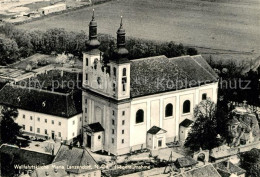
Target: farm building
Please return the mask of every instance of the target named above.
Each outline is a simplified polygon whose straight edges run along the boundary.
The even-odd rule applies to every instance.
[[[55,12],[59,12],[65,10],[66,10],[66,4],[64,3],[59,3],[61,4],[57,4],[45,7],[39,9],[37,10],[41,13],[39,14],[45,15],[50,14]]]

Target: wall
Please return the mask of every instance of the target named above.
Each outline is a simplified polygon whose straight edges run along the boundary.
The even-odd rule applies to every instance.
[[[193,110],[194,106],[198,104],[202,99],[202,94],[207,92],[207,96],[210,97],[213,102],[217,102],[217,93],[218,83],[213,83],[198,87],[175,91],[169,92],[137,98],[134,98],[131,102],[130,132],[130,146],[136,148],[140,148],[142,144],[146,144],[146,135],[148,130],[154,125],[158,126],[166,130],[167,132],[166,134],[167,142],[173,141],[176,136],[177,140],[179,137],[179,125],[185,118],[193,119]],[[144,123],[135,124],[135,119],[136,113],[138,109],[144,109]],[[170,102],[173,106],[173,117],[165,117],[165,106]],[[183,114],[183,102],[186,100],[190,100],[191,104],[191,112],[189,113]]]
[[[95,135],[93,136],[92,137],[91,142],[92,140],[91,145],[92,145],[91,148],[92,151],[96,151],[103,150],[103,141],[104,137],[103,132],[98,132],[93,134]],[[101,138],[99,139],[98,137],[100,136]]]
[[[105,99],[83,91],[83,98],[82,102],[83,112],[83,118],[84,116],[83,124],[85,125],[97,122],[99,122],[105,130],[104,133],[104,150],[110,153],[115,154],[120,153],[120,154],[124,153],[128,153],[130,149],[130,138],[129,140],[130,134],[129,128],[130,124],[129,122],[130,112],[130,103],[128,102],[120,104],[115,104]],[[112,143],[112,138],[114,139],[114,143]],[[97,116],[97,114],[97,110],[101,110],[99,111]],[[115,120],[113,125],[112,120]],[[113,135],[112,130],[115,130]],[[85,108],[87,108],[87,113],[85,109]],[[87,105],[86,102],[86,98],[87,100]],[[124,130],[124,133],[121,131]],[[124,140],[124,142],[121,141]]]
[[[84,125],[91,124],[99,121],[105,130],[104,141],[104,150],[113,154],[123,154],[127,153],[131,150],[135,150],[143,148],[146,148],[147,132],[153,125],[159,126],[167,131],[166,136],[166,142],[171,142],[179,138],[179,123],[186,118],[192,119],[193,107],[202,100],[202,94],[205,93],[215,102],[217,101],[217,89],[218,83],[214,83],[206,85],[200,87],[163,93],[132,99],[131,102],[121,103],[115,104],[102,96],[98,96],[88,92],[83,92],[83,117],[87,119],[84,121]],[[186,114],[182,114],[182,104],[187,99],[191,100],[191,113]],[[144,122],[136,124],[135,120],[136,112],[140,109],[144,109]],[[173,105],[173,116],[165,117],[165,106],[170,103]],[[97,115],[97,109],[101,109]],[[125,115],[121,115],[123,111],[125,111]],[[112,134],[112,129],[114,129],[114,134]],[[121,133],[124,128],[124,134]],[[112,143],[112,138],[114,139],[114,143]],[[85,99],[88,100],[86,105]],[[112,120],[114,120],[114,124],[112,124]],[[125,123],[122,125],[123,119]],[[122,139],[124,139],[124,143],[122,143]],[[85,110],[87,107],[87,113]]]

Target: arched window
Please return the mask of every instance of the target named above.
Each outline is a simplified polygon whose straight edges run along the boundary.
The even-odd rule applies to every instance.
[[[183,113],[189,113],[190,111],[190,102],[191,101],[187,100],[183,103]]]
[[[173,105],[170,103],[166,105],[165,112],[165,117],[168,117],[173,115]]]
[[[94,69],[97,69],[98,60],[97,57],[94,61]]]
[[[123,76],[126,76],[126,68],[123,68]]]
[[[207,94],[205,93],[203,94],[202,95],[202,100],[206,100],[207,98]]]
[[[136,113],[136,123],[140,123],[144,122],[144,111],[141,109],[139,109]]]

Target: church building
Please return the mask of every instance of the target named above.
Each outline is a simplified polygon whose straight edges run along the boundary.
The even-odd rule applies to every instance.
[[[87,45],[89,50],[83,53],[83,87],[82,98],[83,120],[83,144],[92,151],[106,151],[110,154],[119,155],[128,153],[132,151],[144,148],[157,149],[165,147],[167,142],[172,142],[180,139],[180,124],[187,119],[193,121],[193,108],[200,102],[208,98],[217,103],[218,81],[218,76],[201,55],[191,56],[184,56],[169,58],[163,55],[159,56],[129,60],[127,57],[129,52],[125,47],[126,43],[125,38],[126,31],[123,27],[122,18],[117,34],[117,43],[116,58],[110,59],[108,63],[103,61],[102,52],[98,48],[100,44],[97,38],[97,23],[93,14],[92,20],[89,25],[89,40]]]

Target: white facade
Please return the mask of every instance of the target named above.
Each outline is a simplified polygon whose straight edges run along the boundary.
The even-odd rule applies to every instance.
[[[154,149],[168,142],[179,140],[179,127],[181,122],[186,119],[193,119],[193,109],[200,101],[208,98],[217,103],[218,81],[218,77],[214,71],[200,55],[194,56],[184,56],[172,58],[168,58],[164,55],[132,60],[127,59],[128,52],[126,48],[125,37],[125,31],[123,28],[122,18],[117,34],[117,48],[114,57],[107,62],[103,62],[102,55],[98,48],[100,43],[97,39],[97,24],[93,13],[92,19],[89,25],[89,39],[88,43],[89,51],[83,53],[83,85],[82,100],[84,136],[84,146],[89,147],[93,151],[102,149],[115,155],[125,154],[131,151],[148,147]],[[99,136],[103,143],[103,147],[101,147],[99,142],[91,142],[96,140],[94,127],[90,132],[87,127],[98,126],[102,133]],[[162,137],[156,134],[158,129],[163,129],[165,132]],[[157,126],[149,131],[148,131],[152,126]],[[147,140],[147,138],[151,138],[151,142]]]
[[[166,130],[166,142],[172,142],[180,139],[179,128],[179,124],[186,119],[193,119],[193,109],[201,101],[206,98],[210,98],[213,102],[217,103],[218,82],[214,82],[200,86],[184,89],[153,94],[146,96],[131,98],[130,95],[130,73],[131,63],[127,63],[119,64],[112,62],[109,63],[110,70],[109,74],[101,70],[102,65],[100,61],[100,54],[92,55],[84,54],[83,64],[83,79],[88,80],[82,86],[88,90],[83,91],[82,99],[83,119],[83,126],[94,123],[99,122],[105,130],[102,135],[103,147],[102,149],[110,153],[117,155],[128,153],[132,150],[142,149],[147,147],[147,132],[152,126],[156,126]],[[142,110],[143,118],[141,122],[136,123],[136,115],[139,110]],[[171,116],[166,116],[166,106],[170,104],[172,105],[172,112]],[[187,100],[189,103],[189,111],[184,113],[183,107]],[[91,145],[85,145],[93,149],[100,149],[100,147],[95,148],[92,144],[100,144],[91,142]],[[122,79],[124,76],[127,81],[124,90]],[[93,134],[91,140],[96,139]],[[123,74],[123,69],[126,68],[125,74]]]
[[[166,136],[168,142],[173,142],[174,138],[179,139],[179,125],[183,120],[187,118],[193,120],[193,109],[202,99],[202,94],[207,92],[207,97],[216,103],[217,101],[217,93],[218,83],[212,83],[204,86],[187,89],[176,91],[168,92],[161,94],[152,95],[145,97],[138,98],[134,98],[131,102],[130,131],[131,136],[130,139],[130,146],[139,149],[141,145],[145,146],[144,145],[146,141],[146,132],[154,125],[162,128],[167,131]],[[140,109],[144,110],[144,122],[137,124],[135,122],[136,111]],[[173,116],[165,117],[165,109],[167,104],[173,104]],[[191,104],[191,108],[189,113],[183,113],[183,105],[185,100],[189,100]]]
[[[32,136],[46,137],[47,136],[52,139],[57,139],[70,141],[71,140],[79,135],[80,135],[82,126],[82,115],[81,113],[77,115],[67,118],[60,117],[46,114],[34,112],[26,110],[18,109],[18,116],[15,121],[21,126],[23,126],[23,129],[25,133],[27,133]]]

